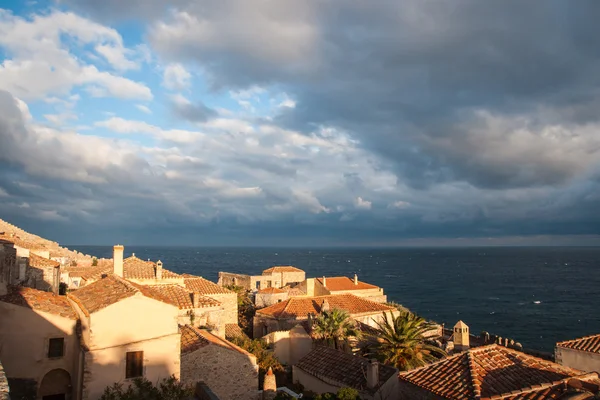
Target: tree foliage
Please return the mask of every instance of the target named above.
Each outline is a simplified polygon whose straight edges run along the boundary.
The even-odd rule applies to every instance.
[[[330,393],[324,393],[316,396],[313,400],[360,400],[359,394],[357,390],[348,387],[344,387],[339,389],[336,394]]]
[[[247,336],[253,336],[253,318],[256,312],[256,309],[248,291],[242,287],[238,286],[231,285],[225,287],[237,293],[238,307],[238,323],[240,327],[244,332]]]
[[[345,311],[337,309],[331,309],[333,310],[323,312],[316,318],[312,329],[312,333],[315,338],[336,349],[342,349],[348,338],[353,337],[359,338],[361,336],[361,332],[358,328],[355,321],[350,318],[349,314]]]
[[[269,350],[265,340],[255,339],[253,340],[246,337],[237,337],[232,339],[232,343],[236,344],[256,357],[258,366],[259,366],[260,382],[262,382],[265,374],[271,367],[274,373],[279,373],[284,371],[283,367],[272,351]]]
[[[184,385],[173,376],[163,380],[156,386],[151,382],[144,378],[135,378],[132,382],[126,389],[122,383],[116,383],[106,388],[99,400],[188,400],[193,393],[193,388]]]
[[[377,332],[369,336],[368,353],[384,363],[393,365],[400,370],[409,370],[432,362],[446,355],[444,351],[433,343],[434,337],[426,337],[425,334],[435,329],[436,325],[410,312],[402,312],[396,317],[389,317],[385,313],[383,322],[377,322]]]

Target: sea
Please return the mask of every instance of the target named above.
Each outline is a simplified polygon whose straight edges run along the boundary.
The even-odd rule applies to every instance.
[[[139,258],[163,261],[164,267],[175,272],[199,275],[216,282],[220,271],[259,275],[262,270],[275,265],[293,265],[306,271],[307,276],[353,276],[356,272],[360,280],[382,287],[390,300],[399,303],[427,319],[452,326],[459,320],[463,320],[474,334],[484,332],[514,339],[526,348],[552,353],[556,342],[600,332],[600,247],[547,247],[399,248],[258,248],[125,246],[125,256],[135,253]],[[99,257],[112,258],[112,246],[67,246],[81,252]]]

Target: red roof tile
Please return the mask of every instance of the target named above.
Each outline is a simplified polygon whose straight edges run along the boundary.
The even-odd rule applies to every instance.
[[[309,313],[320,314],[321,308],[323,301],[327,300],[331,309],[337,309],[344,310],[352,314],[376,313],[393,310],[393,307],[349,294],[343,294],[341,295],[335,295],[311,297],[293,297],[281,302],[265,308],[257,310],[257,314],[272,316],[278,318],[307,318]]]
[[[380,289],[377,286],[359,281],[355,286],[354,280],[347,277],[326,277],[326,283],[325,287],[330,291],[340,291],[355,290],[376,289]],[[322,284],[324,279],[321,278],[317,278],[318,282]]]
[[[74,300],[82,309],[87,315],[100,310],[134,295],[139,292],[132,284],[114,275],[110,275],[83,287],[75,291],[69,293],[68,297]]]
[[[279,294],[286,293],[286,291],[273,287],[268,287],[270,288],[265,288],[258,291],[258,293],[265,294]]]
[[[422,388],[446,399],[463,400],[478,398],[484,399],[494,397],[501,398],[508,395],[513,396],[523,391],[531,392],[532,387],[543,388],[542,384],[548,387],[567,378],[582,375],[581,371],[565,367],[555,363],[534,357],[496,344],[474,349],[449,357],[427,366],[399,374],[400,379]],[[510,397],[520,399],[529,397]]]
[[[193,309],[192,295],[189,291],[179,285],[164,284],[162,285],[149,285],[151,286],[139,285],[136,286],[144,295],[176,306],[180,309]],[[199,303],[198,301],[199,308],[212,307],[218,306],[222,303],[208,297],[203,296],[199,296]]]
[[[30,253],[29,258],[29,265],[33,267],[39,268],[50,267],[58,268],[60,267],[60,263],[56,261],[39,256],[33,253]]]
[[[304,271],[298,268],[291,266],[273,266],[273,267],[266,269],[262,272],[262,275],[270,275],[274,273],[289,272],[304,272]]]
[[[28,308],[61,316],[70,319],[77,320],[77,315],[71,306],[66,296],[60,296],[50,292],[46,292],[30,288],[23,287],[9,286],[7,295],[0,296],[0,301]]]
[[[204,295],[219,294],[230,294],[234,292],[218,285],[204,278],[188,274],[183,274],[184,279],[184,283],[186,287],[189,291],[199,293]]]
[[[367,388],[366,372],[370,361],[365,358],[349,354],[332,348],[320,346],[314,349],[299,361],[295,366],[305,372],[313,376],[326,382],[333,381],[338,383],[342,386],[349,387],[362,391],[376,392],[382,384],[386,382],[397,373],[396,369],[383,364],[378,364],[379,372],[379,386],[372,389]]]
[[[123,263],[123,277],[126,279],[156,279],[156,269],[157,267],[155,263],[150,261],[145,261],[134,256],[125,259]],[[162,269],[162,279],[172,279],[181,278],[181,275],[175,273],[164,268]]]
[[[245,350],[234,344],[211,333],[206,330],[193,327],[193,326],[188,325],[179,326],[181,334],[181,354],[189,353],[211,344],[219,346],[223,348],[241,353],[255,360],[255,356],[249,353]]]
[[[577,350],[595,353],[600,353],[600,334],[596,334],[576,339],[570,340],[565,341],[557,343],[556,346],[559,347]]]

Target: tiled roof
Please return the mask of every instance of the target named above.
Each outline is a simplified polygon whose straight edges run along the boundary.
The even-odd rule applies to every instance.
[[[0,235],[0,239],[2,239],[12,243],[17,246],[23,248],[33,250],[48,250],[48,248],[44,245],[35,241],[23,238],[18,235],[3,234],[5,235]]]
[[[64,271],[69,273],[69,276],[74,277],[80,277],[86,280],[96,280],[101,279],[103,275],[108,275],[112,273],[112,265],[109,267],[104,266],[88,267],[74,267],[68,266],[63,268]]]
[[[280,294],[285,293],[287,292],[278,288],[272,287],[268,287],[270,288],[265,288],[258,291],[258,293],[265,294]]]
[[[600,353],[600,334],[596,334],[576,339],[560,342],[555,345],[558,347],[567,348],[577,350],[595,353]]]
[[[69,293],[69,298],[73,299],[82,309],[87,315],[107,307],[124,299],[132,296],[139,292],[132,284],[114,275],[110,275],[104,278],[87,285],[80,289]]]
[[[126,279],[156,279],[156,263],[149,261],[145,261],[134,256],[132,256],[123,260],[123,277]],[[181,278],[181,275],[175,273],[164,268],[162,269],[162,278],[165,279]]]
[[[233,324],[225,324],[225,336],[227,340],[231,340],[235,338],[247,338],[247,336],[240,327],[237,323]]]
[[[218,294],[228,294],[235,293],[204,278],[188,274],[183,274],[185,287],[190,291],[198,293],[205,295]]]
[[[358,390],[374,392],[379,388],[369,389],[367,386],[366,374],[369,361],[365,358],[349,354],[332,348],[319,346],[315,348],[298,362],[295,366],[305,372],[319,379],[327,381],[330,380],[337,382],[342,386],[350,387]],[[379,364],[379,385],[383,384],[397,373],[396,369],[386,365]]]
[[[309,313],[319,314],[324,300],[327,300],[331,309],[337,309],[344,310],[352,314],[376,313],[393,310],[393,307],[371,301],[367,299],[355,296],[351,294],[344,294],[340,295],[335,295],[311,297],[293,297],[286,300],[265,308],[257,310],[257,314],[272,316],[278,318],[307,318]]]
[[[523,390],[516,394],[501,397],[502,400],[555,400],[564,399],[591,400],[595,399],[594,394],[600,392],[600,380],[597,373],[591,373],[575,378],[566,378],[558,383]]]
[[[289,272],[304,272],[304,271],[298,268],[291,266],[274,266],[272,267],[264,270],[262,274],[263,275],[270,275],[274,273]]]
[[[219,346],[223,348],[241,353],[255,360],[255,356],[236,345],[211,333],[206,330],[193,327],[193,326],[187,325],[179,326],[181,334],[181,355],[189,353],[206,346],[212,344]]]
[[[33,253],[30,253],[29,258],[29,265],[33,267],[41,268],[48,267],[52,267],[56,268],[60,267],[60,263],[56,261],[39,256]]]
[[[23,287],[9,286],[7,295],[0,296],[0,301],[28,308],[61,316],[70,319],[77,320],[77,315],[65,296],[60,296],[50,292],[46,292],[30,288]]]
[[[325,286],[329,291],[339,291],[356,290],[375,289],[379,289],[377,286],[359,281],[355,286],[354,280],[347,277],[326,277]],[[322,284],[324,280],[321,278],[317,278],[317,281]]]
[[[180,309],[194,309],[192,301],[191,293],[181,286],[169,284],[165,285],[162,285],[149,285],[151,286],[140,285],[136,286],[147,296],[176,306]],[[213,299],[203,296],[199,296],[199,308],[212,307],[219,306],[221,303]]]
[[[565,367],[555,363],[534,357],[499,345],[494,344],[469,350],[441,360],[435,363],[400,374],[400,379],[422,388],[443,398],[455,400],[498,398],[515,395],[521,392],[531,392],[532,388],[542,389],[570,377],[581,375],[581,371]],[[513,398],[526,399],[530,397],[510,397]]]

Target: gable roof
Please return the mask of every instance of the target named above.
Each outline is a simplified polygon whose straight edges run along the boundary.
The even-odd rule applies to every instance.
[[[25,287],[9,286],[7,295],[0,296],[0,301],[3,302],[35,310],[49,313],[73,320],[77,320],[77,315],[71,306],[66,296],[60,296],[50,292],[46,292],[30,288]]]
[[[93,313],[134,295],[139,292],[134,286],[115,275],[108,275],[107,277],[100,279],[77,290],[69,293],[68,297],[77,303],[86,315]]]
[[[511,397],[520,393],[531,392],[533,388],[540,389],[549,387],[569,378],[582,375],[581,371],[570,368],[495,344],[477,348],[451,356],[429,365],[406,372],[400,373],[399,378],[446,399],[460,400],[498,398],[531,398],[529,397]]]
[[[264,270],[261,275],[270,275],[274,273],[291,272],[304,272],[304,271],[298,268],[291,266],[274,266]]]
[[[565,348],[583,351],[594,353],[600,353],[600,334],[595,334],[571,340],[564,341],[556,344],[557,347]]]
[[[40,268],[49,267],[58,268],[60,267],[60,263],[56,261],[39,256],[33,253],[30,253],[29,258],[29,265],[33,267]]]
[[[189,291],[199,293],[204,295],[219,294],[230,294],[234,292],[218,285],[206,279],[201,277],[188,274],[183,274],[184,279],[184,283],[186,287]]]
[[[379,372],[379,385],[373,389],[367,388],[367,368],[370,361],[365,358],[349,354],[328,347],[318,346],[300,360],[295,366],[305,372],[321,380],[337,382],[342,386],[350,387],[361,391],[376,392],[380,386],[386,382],[398,372],[395,368],[382,364],[378,364]]]
[[[197,328],[190,325],[180,325],[179,327],[181,335],[181,355],[187,354],[209,345],[215,345],[225,349],[238,352],[247,356],[255,361],[256,361],[255,356],[245,350],[234,344],[211,333],[206,330]]]
[[[376,313],[393,310],[395,308],[350,294],[342,294],[340,295],[334,295],[310,297],[292,297],[286,300],[265,308],[257,310],[257,314],[265,315],[280,318],[307,318],[309,313],[318,314],[321,312],[321,306],[326,299],[329,304],[330,309],[337,309],[344,310],[351,314]]]
[[[155,263],[151,261],[145,261],[135,256],[127,257],[123,262],[123,277],[126,279],[156,279],[156,269],[157,267]],[[180,278],[182,276],[164,268],[162,270],[162,279],[175,279]],[[108,268],[112,269],[112,265]]]
[[[172,284],[154,285],[135,285],[145,296],[177,306],[180,309],[194,309],[191,293],[181,286]],[[203,296],[199,296],[199,308],[213,307],[221,305],[221,303],[213,299]]]
[[[330,291],[360,290],[371,289],[379,289],[379,287],[371,284],[359,281],[357,284],[354,284],[354,280],[348,277],[326,277],[326,283],[325,287]],[[317,278],[317,281],[323,285],[323,278]]]

